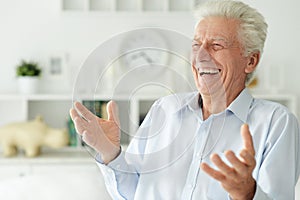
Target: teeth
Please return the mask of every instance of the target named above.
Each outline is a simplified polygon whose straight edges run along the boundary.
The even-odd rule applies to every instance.
[[[212,75],[218,74],[221,70],[219,69],[199,69],[199,72],[201,76],[205,74]]]

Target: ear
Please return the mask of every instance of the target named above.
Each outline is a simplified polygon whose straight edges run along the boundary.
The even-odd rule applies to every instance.
[[[248,56],[247,65],[245,69],[245,73],[248,73],[246,74],[253,72],[258,64],[258,63],[260,59],[260,52],[254,52],[256,53],[252,53]]]

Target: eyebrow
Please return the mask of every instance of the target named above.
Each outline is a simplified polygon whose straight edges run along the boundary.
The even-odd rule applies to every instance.
[[[192,39],[196,41],[197,41],[201,39],[201,38],[196,36]]]
[[[218,36],[216,37],[209,38],[209,41],[222,41],[226,43],[227,44],[231,43],[228,41],[229,40],[223,37]],[[194,37],[193,39],[194,41],[198,41],[201,40],[201,37]]]

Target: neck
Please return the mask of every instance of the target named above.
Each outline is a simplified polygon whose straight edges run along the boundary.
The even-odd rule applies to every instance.
[[[229,92],[223,91],[212,94],[206,95],[205,94],[201,94],[203,106],[202,107],[203,120],[205,120],[212,114],[216,114],[221,112],[225,110],[234,100],[240,93],[244,88],[243,88],[234,92]]]

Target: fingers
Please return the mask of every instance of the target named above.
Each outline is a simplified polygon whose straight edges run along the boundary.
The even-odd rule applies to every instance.
[[[210,158],[212,162],[217,168],[217,170],[211,167],[206,163],[201,163],[200,167],[201,167],[202,170],[215,179],[222,182],[230,180],[237,180],[241,178],[247,178],[252,172],[255,166],[255,160],[254,158],[248,151],[244,150],[242,154],[243,154],[243,158],[247,163],[242,162],[232,151],[226,151],[225,154],[226,157],[231,164],[231,165],[226,164],[220,157],[218,154],[212,154]]]
[[[251,134],[249,130],[249,126],[247,124],[243,124],[241,127],[241,133],[243,141],[244,147],[247,151],[254,156],[255,155],[255,151],[252,138]]]
[[[226,150],[225,155],[227,159],[231,164],[233,167],[237,172],[242,174],[245,170],[245,164],[242,162],[241,162],[239,158],[237,158],[235,154],[231,151],[227,151]]]
[[[70,111],[70,115],[72,120],[73,120],[75,127],[77,133],[82,134],[85,129],[86,129],[87,125],[88,122],[81,118],[75,109],[72,108]]]
[[[116,122],[117,125],[120,125],[118,109],[117,104],[113,101],[109,101],[109,103],[107,105],[108,120]]]
[[[75,102],[74,104],[74,108],[70,109],[70,115],[72,120],[73,120],[75,127],[76,130],[78,134],[82,135],[85,130],[86,132],[86,130],[89,125],[88,125],[88,121],[89,121],[91,121],[94,117],[95,116],[80,103],[79,102]],[[85,120],[89,120],[87,121]]]
[[[215,179],[219,181],[221,181],[225,179],[226,178],[223,174],[209,166],[209,165],[205,163],[201,163],[201,165],[200,166],[202,170]]]
[[[218,154],[212,154],[210,158],[213,163],[218,167],[221,172],[228,174],[230,174],[234,172],[231,167],[230,168],[227,164],[226,165],[223,161],[219,156]]]
[[[80,103],[79,102],[75,102],[74,105],[75,110],[76,108],[77,113],[81,115],[82,117],[88,121],[91,121],[95,119],[95,115],[91,112],[84,106]]]
[[[69,114],[70,112],[70,116],[73,121],[78,117],[80,117],[77,112],[73,107],[72,110],[71,108]]]
[[[244,160],[245,164],[251,168],[252,169],[254,169],[256,165],[256,161],[254,155],[253,155],[248,151],[244,149],[244,151],[243,149],[240,153],[241,158]]]

